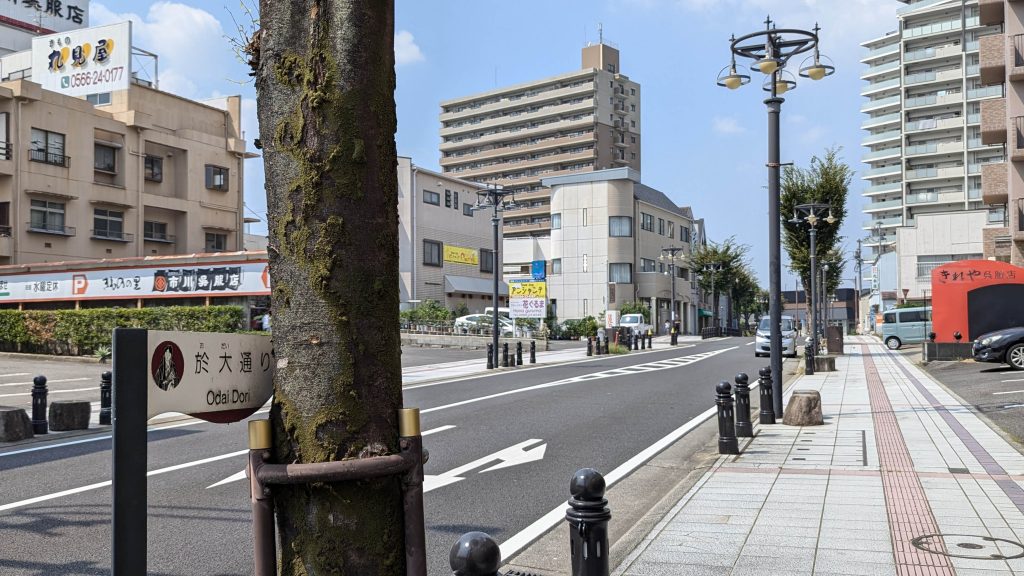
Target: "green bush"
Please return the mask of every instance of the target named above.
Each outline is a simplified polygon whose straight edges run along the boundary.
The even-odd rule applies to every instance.
[[[596,337],[598,328],[598,324],[596,320],[593,316],[589,316],[578,320],[566,320],[562,325],[562,332],[566,338],[575,339],[590,337]]]
[[[400,312],[400,320],[406,323],[413,322],[447,322],[452,320],[452,312],[450,311],[437,301],[428,299],[423,302],[417,307],[406,310]]]
[[[637,301],[625,302],[620,307],[620,315],[633,314],[642,314],[645,322],[650,323],[651,313],[650,307],[642,302]]]
[[[87,355],[110,345],[113,328],[143,328],[153,330],[211,332],[237,332],[242,325],[243,309],[236,306],[185,307],[170,306],[146,308],[105,308],[74,310],[0,310],[0,350],[73,355]]]

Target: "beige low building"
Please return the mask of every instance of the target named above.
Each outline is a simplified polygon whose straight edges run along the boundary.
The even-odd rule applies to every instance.
[[[495,255],[491,210],[473,210],[481,185],[418,167],[407,157],[399,157],[398,163],[400,291],[401,305],[404,310],[427,300],[435,300],[451,310],[464,303],[471,312],[483,312],[486,307],[493,306],[493,285],[495,274],[499,274],[499,306],[507,305],[507,285],[500,280],[501,258]]]
[[[243,160],[254,155],[246,151],[241,129],[240,96],[221,99],[216,106],[189,100],[139,84],[89,100],[42,89],[39,84],[22,79],[0,83],[0,215],[0,265],[242,250]]]
[[[698,313],[697,302],[693,302],[692,277],[686,261],[692,250],[693,215],[689,208],[677,206],[662,192],[641,184],[639,172],[629,168],[618,168],[587,173],[543,179],[543,183],[552,189],[551,211],[552,223],[548,285],[549,303],[560,320],[599,316],[605,311],[618,309],[627,302],[640,301],[652,308],[652,321],[659,333],[664,332],[663,324],[671,317],[671,301],[675,301],[677,319],[684,334],[695,330]],[[675,266],[661,259],[664,248],[680,248]],[[671,294],[675,272],[675,297]]]

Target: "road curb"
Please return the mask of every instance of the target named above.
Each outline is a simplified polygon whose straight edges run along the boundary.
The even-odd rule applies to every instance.
[[[86,356],[70,356],[9,352],[0,352],[0,358],[5,358],[31,360],[55,361],[79,363],[92,364],[104,364],[109,366],[109,362],[101,362],[98,357]]]

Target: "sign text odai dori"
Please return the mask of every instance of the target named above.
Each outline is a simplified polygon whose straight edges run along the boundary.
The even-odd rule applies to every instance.
[[[270,337],[260,335],[223,333],[148,331],[147,360],[147,419],[166,412],[178,412],[212,422],[234,422],[247,417],[264,405],[272,396],[275,361]]]

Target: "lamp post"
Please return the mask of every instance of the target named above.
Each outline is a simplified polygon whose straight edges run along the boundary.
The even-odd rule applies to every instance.
[[[828,296],[827,291],[827,276],[830,266],[829,262],[822,265],[819,293],[818,301],[819,299],[820,317],[819,330],[821,337],[825,337],[825,326],[827,322],[826,317],[826,309]]]
[[[761,87],[771,95],[764,102],[767,108],[769,129],[768,138],[769,272],[771,339],[771,367],[773,378],[773,407],[777,418],[783,417],[781,316],[782,310],[781,277],[780,158],[779,118],[783,99],[779,96],[796,87],[794,76],[784,69],[792,57],[813,50],[813,56],[806,59],[798,70],[801,77],[819,80],[834,73],[835,69],[828,58],[819,53],[819,28],[816,24],[813,31],[775,28],[770,18],[766,18],[764,30],[730,39],[731,65],[721,69],[716,84],[733,90],[750,82],[750,76],[737,73],[736,56],[754,60],[752,68],[767,76]]]
[[[702,273],[706,273],[710,272],[711,280],[711,295],[712,317],[712,326],[717,329],[718,327],[718,303],[716,299],[715,277],[715,273],[723,268],[721,264],[710,264],[702,267]]]
[[[790,224],[799,225],[806,222],[809,227],[810,244],[809,248],[810,266],[809,282],[810,294],[810,314],[811,352],[816,355],[818,348],[818,311],[817,302],[818,298],[816,287],[818,283],[817,262],[817,248],[816,244],[817,224],[823,220],[832,225],[838,220],[832,215],[830,205],[821,203],[808,203],[795,206],[793,218],[790,220]],[[821,216],[827,213],[826,218]]]
[[[662,253],[658,258],[663,262],[668,262],[668,272],[671,276],[670,330],[671,338],[671,344],[676,346],[677,342],[678,332],[676,329],[676,289],[675,285],[676,273],[676,263],[683,259],[680,254],[684,252],[684,247],[671,247],[661,249]]]
[[[492,338],[494,359],[493,367],[498,368],[497,356],[499,347],[500,328],[499,323],[499,288],[501,271],[499,265],[499,226],[501,219],[499,213],[509,209],[515,209],[514,192],[497,185],[489,185],[488,187],[477,191],[477,203],[472,207],[474,211],[492,209],[493,249],[493,334]]]

